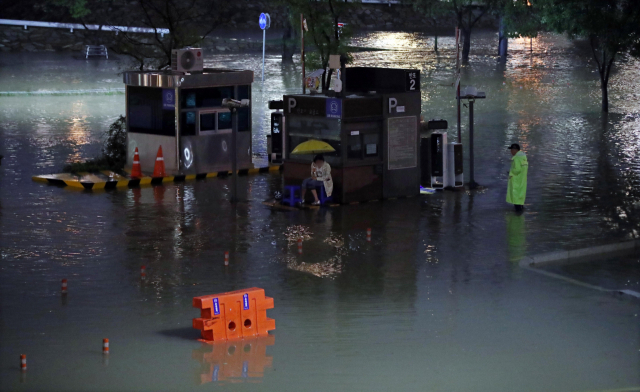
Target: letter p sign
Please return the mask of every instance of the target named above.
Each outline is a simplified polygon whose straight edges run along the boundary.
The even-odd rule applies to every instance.
[[[389,98],[389,113],[393,113],[393,109],[397,107],[397,99],[395,98]]]
[[[291,113],[292,109],[296,107],[297,106],[297,102],[295,98],[289,97],[288,100],[288,113]]]

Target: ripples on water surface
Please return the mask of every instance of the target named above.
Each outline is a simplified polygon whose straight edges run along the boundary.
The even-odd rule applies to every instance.
[[[462,83],[486,92],[488,99],[476,103],[476,180],[488,188],[481,192],[448,194],[316,211],[272,212],[259,203],[281,187],[279,175],[258,175],[239,179],[245,201],[234,208],[227,203],[229,180],[221,179],[111,192],[79,192],[30,182],[30,175],[58,171],[66,162],[98,155],[103,131],[125,110],[117,61],[83,61],[66,54],[4,54],[0,71],[0,90],[44,93],[86,90],[88,95],[0,96],[0,153],[5,155],[0,172],[2,333],[0,383],[12,390],[190,390],[211,381],[235,390],[290,390],[579,391],[639,387],[640,383],[640,334],[637,304],[520,271],[513,262],[527,254],[636,236],[640,201],[638,60],[623,58],[611,82],[611,114],[602,121],[597,79],[588,52],[557,36],[544,35],[534,40],[510,40],[510,58],[504,66],[496,63],[496,34],[475,34],[470,65],[463,67]],[[424,118],[447,118],[450,138],[455,136],[454,56],[452,37],[439,37],[439,54],[432,52],[433,37],[420,33],[371,32],[355,38],[357,47],[384,49],[355,52],[355,65],[421,69]],[[275,342],[251,342],[256,351],[245,346],[201,347],[190,320],[198,314],[191,306],[191,297],[253,286],[263,287],[277,304],[268,314],[276,320]],[[300,91],[299,65],[283,65],[276,53],[267,55],[266,83],[253,83],[254,162],[266,164],[267,101]],[[530,170],[527,213],[516,217],[504,202],[509,156],[505,146],[518,141],[529,156]],[[261,59],[258,53],[209,56],[206,66],[253,69],[259,76]],[[19,354],[28,354],[29,372],[21,384],[16,362]],[[101,338],[111,338],[110,360],[100,358]],[[58,288],[62,277],[69,279],[69,298],[61,301]],[[301,257],[290,236],[306,233]],[[222,267],[223,251],[231,251],[231,267]],[[147,265],[147,281],[139,282],[140,265]],[[463,109],[463,139],[466,147],[467,109]],[[373,228],[372,242],[366,242],[366,228]]]

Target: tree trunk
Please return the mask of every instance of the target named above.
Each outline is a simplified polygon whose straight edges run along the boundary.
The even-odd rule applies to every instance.
[[[293,61],[292,57],[295,51],[294,30],[289,17],[285,18],[283,34],[282,39],[282,63],[292,63]]]
[[[500,17],[499,30],[499,55],[503,61],[506,60],[508,49],[508,39],[505,34],[505,27],[504,22],[502,17]]]
[[[471,36],[471,30],[470,28],[466,28],[462,27],[462,33],[464,38],[462,54],[462,62],[467,63],[469,59],[470,46]]]
[[[438,52],[438,35],[436,31],[435,35],[434,50],[436,52]]]

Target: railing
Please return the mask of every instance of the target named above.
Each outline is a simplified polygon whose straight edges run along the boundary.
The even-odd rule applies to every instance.
[[[170,29],[160,28],[137,27],[102,25],[86,25],[74,23],[43,22],[39,21],[12,20],[5,19],[0,19],[0,24],[8,25],[23,26],[25,30],[29,26],[36,27],[59,28],[69,29],[72,33],[74,29],[81,30],[87,29],[90,30],[113,31],[117,34],[120,32],[143,33],[158,33],[162,36],[170,33]]]
[[[390,4],[388,5],[395,4],[401,4],[401,0],[361,0],[362,3],[367,4]]]

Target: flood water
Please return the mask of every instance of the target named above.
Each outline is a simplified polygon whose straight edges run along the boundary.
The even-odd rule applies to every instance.
[[[492,33],[475,34],[470,64],[463,68],[462,85],[474,85],[488,97],[475,103],[476,180],[485,188],[471,192],[448,192],[414,198],[299,212],[272,211],[260,204],[283,185],[278,173],[239,177],[242,203],[228,204],[230,179],[220,178],[136,189],[84,192],[31,182],[31,175],[58,172],[65,163],[98,155],[104,131],[125,109],[118,61],[86,60],[70,54],[4,54],[0,61],[0,153],[5,156],[0,167],[0,298],[0,390],[24,391],[178,390],[341,391],[574,391],[640,390],[640,302],[632,298],[613,296],[520,269],[516,262],[525,255],[637,238],[640,215],[640,62],[624,58],[611,80],[609,117],[601,116],[598,78],[587,50],[560,37],[548,34],[532,41],[510,40],[511,56],[503,66],[495,60],[497,36]],[[372,32],[357,36],[355,45],[381,49],[355,53],[355,65],[421,69],[423,117],[448,119],[450,141],[455,135],[454,53],[452,37],[440,37],[438,56],[432,51],[433,37],[424,34]],[[277,322],[271,338],[211,346],[200,343],[190,320],[200,315],[191,305],[193,297],[249,287],[263,287],[276,304],[267,314]],[[254,69],[253,100],[254,163],[266,165],[267,101],[300,91],[300,64],[282,65],[278,53],[267,54],[266,83],[260,83],[261,54],[241,53],[206,57],[206,66]],[[530,160],[526,214],[516,216],[505,202],[510,143],[520,143]],[[287,233],[301,228],[310,234],[300,255]],[[595,285],[601,266],[577,271]],[[467,150],[467,109],[463,107],[462,138]],[[19,354],[27,354],[28,372],[19,371]],[[111,340],[108,359],[101,354],[102,338]],[[69,295],[60,297],[60,279],[67,278]],[[223,267],[224,251],[231,252],[230,267]],[[147,266],[147,280],[140,280],[140,265]],[[606,285],[625,282],[606,277]],[[365,240],[370,226],[373,241]]]

